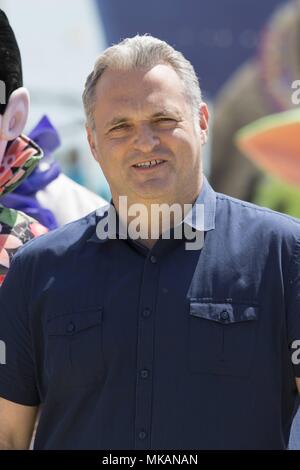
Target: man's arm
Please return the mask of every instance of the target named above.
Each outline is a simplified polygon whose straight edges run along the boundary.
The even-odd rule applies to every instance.
[[[300,393],[300,378],[296,378],[296,384],[298,389],[299,395]]]
[[[31,441],[33,431],[38,409],[38,406],[26,406],[15,403],[2,398],[0,398],[0,450],[15,450],[28,449]]]

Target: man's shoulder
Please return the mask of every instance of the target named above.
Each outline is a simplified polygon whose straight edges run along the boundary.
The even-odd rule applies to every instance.
[[[251,224],[257,230],[262,230],[271,233],[275,233],[278,235],[288,235],[289,233],[300,238],[300,219],[267,208],[220,193],[216,193],[216,197],[220,208],[220,213],[230,214],[231,218],[236,218],[243,225],[251,227]]]
[[[24,259],[33,257],[37,258],[45,254],[51,254],[60,256],[68,251],[77,249],[89,239],[95,231],[96,223],[96,211],[93,211],[84,217],[64,225],[58,228],[28,242],[17,252],[16,256],[21,257]]]

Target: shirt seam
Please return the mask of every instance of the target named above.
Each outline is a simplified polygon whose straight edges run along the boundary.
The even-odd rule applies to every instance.
[[[300,236],[295,243],[295,245],[291,258],[289,265],[288,275],[289,285],[293,284],[292,275],[292,273],[293,265],[296,259],[298,258],[300,249]]]
[[[293,222],[297,224],[298,225],[300,225],[300,220],[286,214],[281,213],[264,207],[260,207],[253,204],[238,200],[235,200],[235,199],[225,195],[223,196],[219,194],[216,194],[216,197],[220,200],[227,200],[237,205],[244,207],[261,212],[266,213],[277,215],[285,219]]]
[[[26,306],[26,326],[30,337],[31,359],[33,364],[34,370],[35,389],[31,389],[36,393],[39,404],[42,402],[38,378],[38,370],[36,361],[34,355],[33,339],[32,330],[30,324],[30,315],[28,307],[29,305],[29,296],[24,295],[29,292],[28,287],[25,282],[25,277],[23,267],[20,261],[20,257],[17,252],[16,261],[19,265],[21,286],[23,286],[22,293],[22,301],[23,299],[22,305]]]

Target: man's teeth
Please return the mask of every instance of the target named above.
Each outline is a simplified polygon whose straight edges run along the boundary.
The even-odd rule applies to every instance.
[[[139,167],[146,168],[150,167],[163,163],[163,160],[154,160],[147,162],[139,163],[133,166]]]

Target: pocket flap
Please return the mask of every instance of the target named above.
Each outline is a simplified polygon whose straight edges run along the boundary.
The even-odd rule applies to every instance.
[[[239,322],[257,320],[258,308],[259,307],[246,304],[232,303],[223,303],[205,302],[194,299],[190,299],[190,314],[197,317],[225,324],[229,324]]]
[[[102,306],[97,308],[72,313],[54,317],[48,321],[47,330],[49,335],[71,335],[99,324],[102,322]]]

